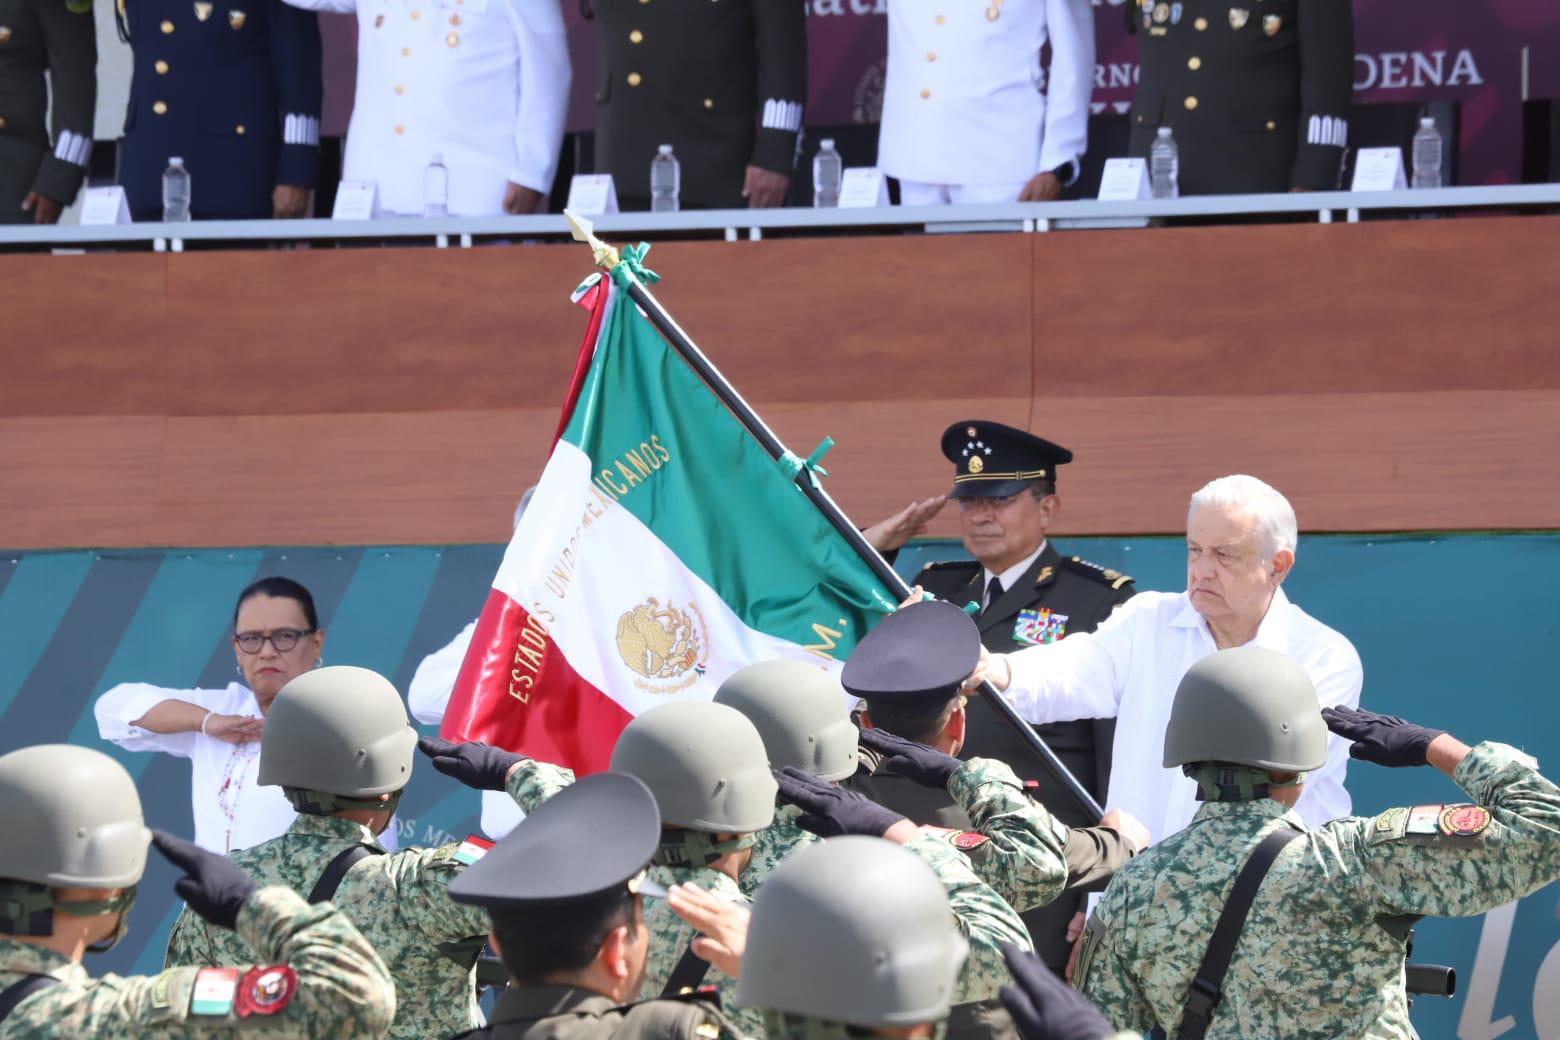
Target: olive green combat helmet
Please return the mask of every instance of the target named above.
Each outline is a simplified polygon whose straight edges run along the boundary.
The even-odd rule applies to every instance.
[[[380,809],[394,806],[395,798],[382,802],[378,796],[400,792],[411,778],[417,735],[409,720],[399,693],[386,678],[370,670],[352,666],[329,666],[306,672],[287,683],[273,702],[265,722],[258,771],[259,784],[282,786],[298,811],[325,815],[341,809]]]
[[[1198,783],[1205,801],[1232,801],[1266,797],[1268,787],[1291,786],[1303,782],[1305,772],[1322,767],[1327,757],[1328,732],[1313,685],[1301,666],[1285,655],[1262,647],[1248,646],[1218,651],[1193,665],[1178,685],[1165,735],[1163,766],[1180,767]],[[1300,774],[1295,779],[1279,785],[1266,777],[1269,772]]]
[[[713,702],[737,709],[751,721],[761,736],[771,768],[795,767],[829,781],[840,781],[856,772],[858,732],[845,705],[845,693],[835,678],[822,668],[793,660],[770,660],[748,666],[731,675],[718,689]]]
[[[844,836],[805,846],[781,862],[759,887],[752,910],[735,1003],[763,1011],[767,1036],[838,1040],[869,1030],[942,1022],[950,1010],[956,979],[969,950],[951,911],[946,891],[933,870],[915,855],[890,842],[874,837]]]
[[[638,715],[622,730],[611,756],[609,770],[637,777],[653,792],[663,820],[663,843],[654,861],[665,866],[705,865],[725,854],[752,846],[758,833],[773,822],[778,786],[770,771],[762,738],[750,720],[735,708],[709,702],[691,701],[664,704]],[[723,834],[738,836],[721,841],[712,836]]]
[[[29,746],[0,756],[0,802],[6,818],[6,840],[0,848],[0,932],[12,935],[50,935],[53,912],[90,916],[128,910],[144,870],[150,838],[135,783],[120,763],[98,751],[69,744]],[[58,887],[122,889],[107,900],[56,902],[51,889]],[[123,920],[109,945],[123,933]]]

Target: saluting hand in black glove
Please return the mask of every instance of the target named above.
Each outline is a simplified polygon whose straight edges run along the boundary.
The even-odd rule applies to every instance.
[[[528,756],[511,753],[482,742],[455,743],[432,737],[419,737],[418,750],[428,757],[436,770],[474,789],[481,790],[504,791],[509,771],[515,764],[527,760]]]
[[[834,837],[847,834],[879,837],[906,818],[856,793],[842,788],[794,767],[774,771],[781,799],[804,810],[796,821],[802,828],[822,837]]]
[[[1429,744],[1445,732],[1416,725],[1397,717],[1348,707],[1322,708],[1322,716],[1332,732],[1353,742],[1349,752],[1352,758],[1394,768],[1421,766],[1426,765]]]
[[[1062,981],[1033,954],[1008,943],[1003,948],[1003,954],[1016,983],[1002,986],[999,992],[1000,998],[1011,1014],[1023,1040],[1104,1040],[1115,1035],[1116,1030],[1100,1011],[1085,997]]]
[[[195,913],[211,923],[227,930],[234,929],[240,909],[258,886],[250,876],[226,858],[161,830],[153,830],[153,844],[161,854],[183,872],[184,876],[175,882],[175,891]]]
[[[913,741],[879,729],[861,728],[859,735],[860,744],[884,756],[880,768],[888,768],[926,787],[944,789],[953,775],[964,763],[957,758],[924,744]]]

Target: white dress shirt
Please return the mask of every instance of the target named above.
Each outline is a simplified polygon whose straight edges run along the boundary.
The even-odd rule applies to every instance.
[[[191,703],[217,714],[262,717],[253,692],[236,681],[221,690],[198,689],[174,690],[136,682],[117,685],[98,698],[94,709],[101,737],[127,750],[163,752],[192,760],[191,798],[197,845],[220,854],[258,844],[284,834],[297,815],[280,787],[257,785],[260,742],[233,744],[194,731],[162,734],[132,725],[160,702],[173,699]]]
[[[457,678],[471,641],[477,623],[474,619],[446,646],[424,658],[417,667],[408,689],[407,699],[411,714],[418,722],[428,725],[437,725],[442,722]],[[481,826],[484,833],[493,840],[501,839],[524,818],[525,814],[505,792],[483,791],[482,796]]]
[[[889,0],[887,64],[879,145],[879,167],[900,180],[942,185],[1023,183],[1079,158],[1084,153],[1095,63],[1094,12],[1089,0]],[[1041,48],[1049,38],[1052,50],[1046,93],[1041,94]]]
[[[381,209],[390,214],[421,215],[424,207],[424,175],[432,156],[439,155],[449,172],[447,211],[452,215],[497,215],[509,181],[545,194],[550,189],[559,159],[571,74],[560,0],[287,0],[299,8],[358,14],[357,84],[344,157],[344,179],[377,181]]]
[[[1187,826],[1198,808],[1196,784],[1179,770],[1162,767],[1164,736],[1176,688],[1189,667],[1218,649],[1204,619],[1196,611],[1186,593],[1142,592],[1125,603],[1093,633],[1077,633],[1055,643],[1030,647],[1007,656],[1014,675],[1005,696],[1023,717],[1035,724],[1086,718],[1118,718],[1106,808],[1120,808],[1142,819],[1154,842]],[[1348,639],[1307,615],[1278,589],[1252,643],[1286,654],[1302,667],[1316,687],[1320,706],[1358,706],[1363,679],[1361,660]],[[1308,776],[1296,809],[1312,829],[1351,813],[1351,799],[1344,787],[1349,743],[1331,736],[1326,764]]]

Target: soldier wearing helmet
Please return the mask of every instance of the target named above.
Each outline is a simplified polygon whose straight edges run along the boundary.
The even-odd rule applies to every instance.
[[[489,923],[480,909],[452,902],[446,890],[450,882],[483,854],[485,842],[470,840],[438,847],[387,853],[379,840],[411,775],[418,740],[396,688],[376,672],[351,666],[330,666],[306,673],[288,682],[271,705],[260,750],[258,782],[281,787],[299,815],[283,836],[230,854],[231,860],[257,878],[307,894],[311,902],[333,901],[365,932],[393,972],[400,1000],[389,1037],[446,1036],[480,1024],[474,969]],[[234,954],[233,939],[185,911],[175,923],[166,958],[169,965],[229,960]],[[434,757],[435,767],[478,789],[502,789],[514,756],[476,747],[465,757]],[[458,746],[438,743],[434,751],[459,751]]]
[[[1073,982],[1122,1029],[1199,1037],[1410,1036],[1404,980],[1406,926],[1423,914],[1467,917],[1520,897],[1560,876],[1560,789],[1539,774],[1535,760],[1504,744],[1484,743],[1472,749],[1447,733],[1351,707],[1318,710],[1315,689],[1303,668],[1281,653],[1251,645],[1216,652],[1193,665],[1177,688],[1165,737],[1163,765],[1195,780],[1203,803],[1190,825],[1141,855],[1117,873],[1088,926]],[[1389,767],[1434,766],[1464,789],[1473,803],[1393,808],[1373,818],[1344,818],[1310,831],[1294,810],[1307,774],[1325,763],[1329,730],[1352,743],[1351,757]],[[1214,928],[1229,909],[1226,928]]]
[[[0,1037],[208,1037],[241,1031],[279,1037],[379,1037],[395,1011],[395,992],[385,966],[350,920],[329,905],[314,907],[285,887],[260,887],[233,864],[184,840],[147,830],[135,784],[121,765],[99,752],[66,744],[28,747],[0,756],[0,802],[7,814],[7,839],[0,851]],[[219,929],[236,930],[241,941],[236,958],[167,970],[156,976],[92,978],[82,965],[83,953],[106,950],[118,939],[145,866],[149,840],[185,874],[174,886],[191,910]]]

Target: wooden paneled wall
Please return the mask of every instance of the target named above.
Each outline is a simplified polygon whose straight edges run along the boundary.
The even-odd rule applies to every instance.
[[[1084,232],[665,243],[651,253],[661,299],[780,434],[802,453],[832,434],[830,490],[862,524],[947,484],[936,440],[947,422],[979,416],[1031,427],[1077,452],[1062,478],[1061,534],[1176,532],[1189,493],[1212,476],[1246,470],[1289,493],[1307,530],[1410,530],[1560,527],[1560,269],[1554,261],[1560,218],[1532,217]],[[551,245],[467,249],[329,249],[0,258],[5,301],[0,409],[0,547],[463,542],[502,539],[518,492],[541,470],[584,322],[566,296],[589,267],[583,247]],[[953,532],[951,511],[932,530]]]

